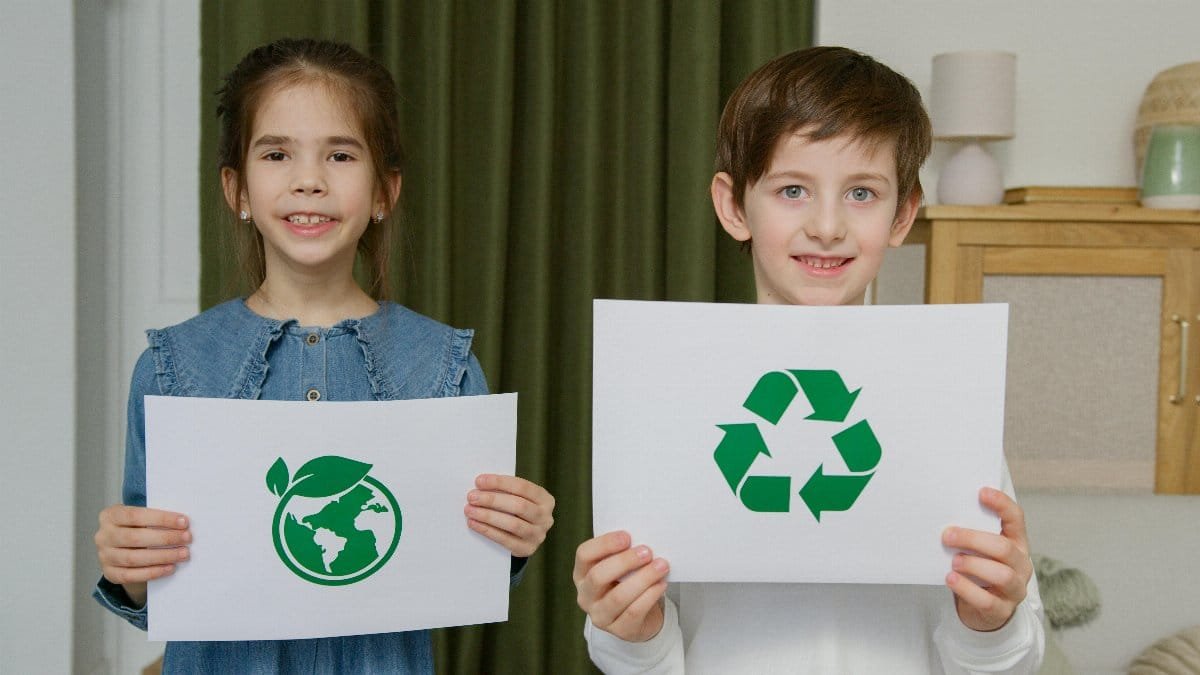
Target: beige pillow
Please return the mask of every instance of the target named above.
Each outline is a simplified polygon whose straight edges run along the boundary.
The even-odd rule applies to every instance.
[[[1129,675],[1195,675],[1200,673],[1200,625],[1183,630],[1170,637],[1160,640],[1141,653],[1130,665]]]

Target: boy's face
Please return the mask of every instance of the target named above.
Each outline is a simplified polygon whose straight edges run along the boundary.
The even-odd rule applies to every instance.
[[[829,305],[862,304],[867,287],[880,270],[886,248],[901,245],[915,217],[920,196],[915,193],[898,207],[895,141],[881,143],[872,151],[868,145],[843,136],[819,141],[809,140],[802,131],[781,137],[765,175],[755,183],[746,187],[742,208],[735,203],[731,176],[723,172],[716,175],[711,186],[714,206],[725,230],[738,241],[750,241],[759,304]]]

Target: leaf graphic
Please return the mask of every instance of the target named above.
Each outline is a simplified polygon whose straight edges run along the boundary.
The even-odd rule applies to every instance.
[[[271,492],[278,496],[282,496],[287,489],[289,482],[289,476],[286,464],[280,456],[273,464],[266,475],[266,483]]]
[[[366,476],[372,465],[338,456],[323,456],[311,460],[303,465],[297,472],[291,491],[294,495],[313,498],[331,496],[350,488]]]

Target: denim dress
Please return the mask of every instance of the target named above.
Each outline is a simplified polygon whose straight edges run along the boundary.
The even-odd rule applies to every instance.
[[[129,402],[123,500],[126,505],[145,506],[144,395],[163,395],[299,401],[358,401],[407,399],[486,394],[488,385],[470,348],[473,332],[448,327],[394,303],[383,303],[371,316],[343,321],[329,328],[300,327],[295,320],[282,321],[260,317],[237,298],[215,307],[177,326],[147,332],[150,346],[140,357],[134,369]],[[312,639],[229,642],[169,642],[164,657],[164,673],[433,673],[430,631],[416,631]],[[101,577],[92,595],[103,605],[143,631],[147,626],[147,608],[134,608],[122,587]],[[524,559],[513,559],[513,584],[523,571]],[[237,611],[237,598],[229,598],[229,611]]]

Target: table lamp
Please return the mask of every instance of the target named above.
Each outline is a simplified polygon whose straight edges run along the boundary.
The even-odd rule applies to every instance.
[[[940,140],[962,141],[963,145],[941,168],[937,189],[938,202],[944,204],[998,204],[1003,200],[1004,184],[999,164],[982,145],[983,141],[1008,139],[1014,136],[1015,98],[1015,54],[998,51],[963,51],[935,55],[932,62],[931,117],[934,138]]]

